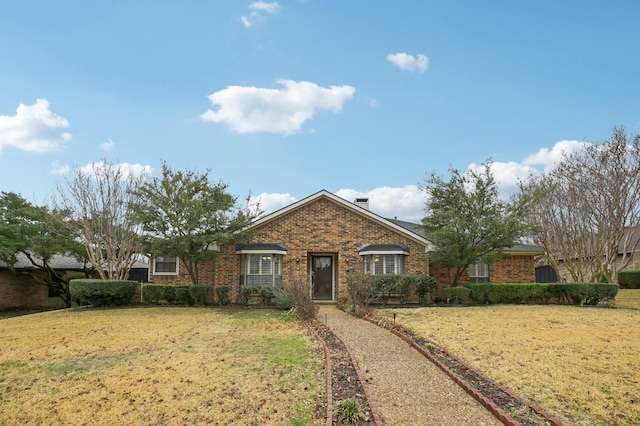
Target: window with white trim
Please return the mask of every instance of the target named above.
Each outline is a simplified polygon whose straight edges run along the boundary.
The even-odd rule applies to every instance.
[[[270,253],[247,253],[242,255],[241,266],[241,285],[249,286],[270,285],[280,288],[282,281],[282,261],[283,255]]]
[[[489,283],[489,271],[488,264],[482,262],[477,263],[469,265],[469,275],[470,283]]]
[[[154,257],[154,275],[178,275],[178,258],[175,256],[159,255]]]
[[[367,274],[377,275],[390,274],[396,275],[401,274],[405,274],[405,255],[399,254],[372,254],[363,256],[364,262],[364,273]]]

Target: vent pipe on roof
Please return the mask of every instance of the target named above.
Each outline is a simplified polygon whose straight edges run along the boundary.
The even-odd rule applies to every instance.
[[[365,209],[365,210],[369,210],[369,199],[367,198],[356,198],[354,202],[357,205]]]

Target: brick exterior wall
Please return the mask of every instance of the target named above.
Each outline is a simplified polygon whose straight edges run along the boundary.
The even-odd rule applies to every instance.
[[[506,255],[489,265],[489,282],[494,283],[533,283],[536,281],[535,276],[535,260],[534,256],[511,255]],[[445,295],[447,289],[451,287],[447,269],[439,265],[430,264],[430,274],[435,278],[438,283],[438,288],[436,295],[441,296]],[[467,285],[469,281],[468,269],[460,280],[459,285]]]
[[[0,309],[35,308],[60,308],[65,306],[59,297],[48,298],[48,288],[42,285],[36,284],[28,274],[15,274],[9,270],[0,270]]]
[[[242,243],[281,243],[289,247],[288,253],[283,257],[282,267],[283,283],[299,280],[309,281],[311,255],[329,255],[333,257],[334,277],[334,299],[340,296],[346,296],[346,284],[347,270],[363,271],[362,257],[357,252],[358,247],[365,244],[404,244],[410,248],[405,265],[406,273],[412,275],[430,273],[424,245],[406,235],[367,216],[327,198],[321,197],[276,217],[272,220],[255,227]],[[240,280],[240,255],[236,254],[235,245],[221,248],[219,262],[216,266],[213,261],[201,273],[201,282],[216,285],[232,285],[236,295],[239,290]],[[167,276],[151,275],[154,283],[190,283],[185,268],[180,264],[178,276]]]
[[[319,198],[256,228],[247,239],[246,243],[282,243],[289,247],[288,253],[284,256],[282,265],[283,283],[301,280],[309,282],[311,255],[333,255],[334,277],[334,299],[346,295],[346,279],[348,270],[363,271],[362,257],[358,254],[357,249],[364,244],[403,244],[409,247],[409,254],[405,262],[406,273],[412,275],[430,273],[424,246],[406,235],[366,216],[326,198]],[[237,291],[239,285],[240,267],[240,255],[235,254],[235,247],[227,247],[221,254],[221,262],[216,272],[216,284],[233,284]]]
[[[333,257],[334,277],[334,300],[346,295],[347,270],[363,271],[363,260],[356,250],[364,244],[404,244],[410,248],[405,265],[408,275],[429,274],[435,277],[439,285],[436,295],[444,295],[450,286],[446,268],[429,263],[424,244],[391,226],[386,226],[383,221],[374,220],[363,211],[359,213],[359,208],[353,209],[326,197],[320,197],[278,215],[272,219],[254,227],[241,243],[261,243],[284,244],[290,249],[283,258],[282,267],[283,283],[301,280],[310,283],[311,260],[313,255],[329,255]],[[235,244],[220,249],[219,262],[210,262],[200,268],[201,283],[215,286],[232,285],[236,298],[240,285],[240,275],[241,255],[236,254]],[[490,265],[490,281],[517,283],[535,282],[534,256],[506,256]],[[184,265],[179,265],[179,275],[151,275],[152,283],[178,283],[187,284],[191,283]],[[468,284],[469,278],[467,274],[460,283]]]

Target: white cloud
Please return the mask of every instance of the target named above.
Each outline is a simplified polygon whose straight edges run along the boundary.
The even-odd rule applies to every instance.
[[[381,216],[388,218],[395,218],[406,221],[418,223],[424,217],[425,195],[417,185],[408,185],[403,187],[388,187],[384,186],[364,192],[351,189],[341,189],[336,192],[336,195],[349,201],[353,201],[360,197],[369,199],[369,210]]]
[[[113,148],[114,144],[110,137],[108,140],[108,141],[101,144],[100,143],[100,148],[105,151],[109,151]]]
[[[0,115],[0,153],[4,146],[13,146],[24,151],[44,153],[57,150],[66,142],[71,140],[72,135],[61,130],[69,127],[68,120],[52,112],[49,108],[49,102],[45,99],[38,99],[34,105],[19,105],[14,116],[6,116]]]
[[[316,111],[321,110],[326,110],[337,113],[341,111],[345,101],[352,98],[355,92],[354,88],[346,85],[323,88],[314,83],[304,81],[278,80],[283,89],[273,89],[239,86],[230,86],[207,97],[217,109],[205,112],[200,117],[203,121],[226,122],[233,131],[240,133],[253,133],[264,132],[290,135],[298,132],[304,122],[313,118]]]
[[[52,164],[52,170],[49,172],[52,174],[63,175],[67,174],[70,170],[70,166],[66,164],[64,165],[60,165],[59,161],[55,160]]]
[[[385,186],[372,189],[368,191],[360,191],[348,188],[340,189],[334,194],[352,203],[356,198],[369,198],[369,210],[385,218],[394,218],[419,224],[425,215],[424,209],[427,195],[416,185],[408,185],[403,187],[389,187]],[[519,162],[515,161],[501,162],[495,160],[492,164],[492,171],[497,182],[500,196],[505,200],[518,191],[518,181],[526,182],[530,176],[535,176],[554,167],[561,158],[563,152],[570,153],[580,149],[585,145],[581,141],[558,141],[551,149],[543,148]],[[294,203],[297,199],[289,194],[273,194],[263,193],[251,200],[260,199],[262,208],[267,214]],[[470,170],[479,171],[483,165],[476,163],[472,163],[466,168]]]
[[[143,176],[152,176],[153,172],[153,168],[149,165],[134,164],[126,163],[119,163],[114,165],[119,168],[122,173],[122,176],[125,178],[129,176],[136,176],[134,177]],[[88,164],[79,168],[80,172],[87,175],[95,175],[94,171],[103,168],[108,165],[103,161]]]
[[[276,2],[265,2],[261,0],[250,3],[248,7],[250,11],[248,15],[244,15],[240,18],[245,27],[249,28],[263,23],[266,19],[265,15],[271,15],[279,13],[281,9],[280,5]]]
[[[260,210],[266,215],[285,207],[297,201],[297,199],[288,193],[284,194],[278,193],[263,193],[257,196],[251,196],[249,202],[250,206],[255,206],[259,204]]]
[[[545,170],[552,168],[562,159],[563,155],[568,155],[574,152],[581,150],[585,143],[573,140],[563,140],[556,143],[551,150],[542,147],[537,153],[531,155],[524,160],[523,159],[523,164],[537,166],[535,165],[544,166]]]
[[[424,73],[428,68],[428,64],[429,60],[426,56],[422,54],[418,54],[415,56],[405,53],[397,53],[393,54],[387,54],[387,60],[397,67],[404,71]]]

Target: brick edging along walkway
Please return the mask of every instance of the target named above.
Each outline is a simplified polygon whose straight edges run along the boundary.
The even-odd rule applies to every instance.
[[[454,372],[406,333],[403,332],[381,320],[377,320],[367,317],[362,318],[392,333],[406,342],[439,368],[475,399],[486,408],[498,419],[506,426],[519,426],[522,424],[515,419],[482,394],[481,392],[469,383],[461,376]],[[540,407],[525,400],[504,386],[477,372],[475,373],[480,376],[534,412],[543,417],[551,424],[555,426],[565,426],[562,422],[551,415]],[[453,358],[467,369],[472,370],[468,365],[441,348],[438,349],[445,353]]]

